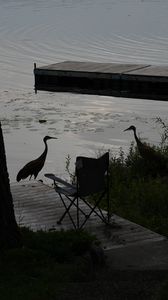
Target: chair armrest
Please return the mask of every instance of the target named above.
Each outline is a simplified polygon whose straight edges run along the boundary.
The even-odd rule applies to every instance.
[[[48,178],[53,180],[54,182],[58,182],[66,186],[71,188],[75,188],[75,186],[58,177],[51,173],[47,173],[43,175]]]

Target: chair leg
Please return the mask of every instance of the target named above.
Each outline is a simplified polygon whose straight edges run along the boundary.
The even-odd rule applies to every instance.
[[[79,199],[77,195],[76,201],[77,213],[77,229],[79,229]]]
[[[109,173],[108,171],[107,178],[107,213],[108,225],[110,222],[110,203],[109,188]]]
[[[58,193],[61,199],[64,206],[65,210],[64,212],[60,218],[57,222],[58,225],[59,223],[59,226],[66,215],[67,213],[75,229],[78,228],[79,230],[79,212],[81,212],[85,217],[85,219],[87,215],[85,213],[79,206],[79,202],[78,204],[79,199],[77,200],[77,196],[73,198],[75,199],[70,199],[70,197],[66,196],[65,196],[70,202],[70,204],[68,206],[66,205],[64,200],[61,194],[59,193]],[[77,209],[77,222],[76,225],[69,211],[72,206],[73,204]],[[77,201],[77,203],[75,203],[75,201],[76,199]]]
[[[81,229],[90,217],[93,212],[106,224],[110,224],[109,223],[106,219],[102,212],[102,210],[98,208],[99,209],[99,213],[95,210],[98,206],[98,205],[105,193],[104,191],[101,196],[95,204],[96,205],[92,206],[84,199],[81,200],[83,200],[85,204],[87,204],[91,210],[90,212],[86,217],[82,224],[80,225],[80,229]]]
[[[72,219],[70,212],[69,214],[70,207],[74,204],[72,203],[76,200],[74,198],[71,203],[68,207],[67,207],[61,194],[59,194],[60,197],[65,208],[65,211],[61,217],[57,222],[58,225],[59,223],[59,226],[67,213],[69,217],[75,229],[76,229],[76,225],[74,221],[73,222],[73,217]]]
[[[109,200],[107,197],[107,205],[108,207],[107,220],[103,213],[101,209],[98,206],[98,205],[105,194],[105,191],[104,191],[96,202],[94,206],[93,206],[87,202],[84,198],[81,198],[86,205],[90,208],[90,210],[89,214],[86,214],[79,206],[79,198],[77,194],[76,194],[72,200],[68,195],[64,195],[70,202],[69,206],[68,204],[67,206],[61,194],[55,189],[58,194],[59,194],[60,198],[61,199],[64,206],[65,210],[64,212],[60,218],[57,222],[57,224],[61,224],[62,221],[68,213],[68,215],[75,229],[81,229],[85,224],[90,217],[92,213],[95,213],[104,223],[109,224],[110,220],[109,207]],[[70,213],[70,209],[72,206],[73,204],[76,208],[76,224],[72,217]],[[82,224],[80,224],[79,219],[79,212],[81,212],[85,217],[85,219]],[[96,211],[96,208],[98,208],[98,211]],[[76,200],[76,204],[75,202]]]

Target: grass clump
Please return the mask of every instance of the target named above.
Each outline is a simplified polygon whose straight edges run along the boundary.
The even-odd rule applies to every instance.
[[[54,231],[46,232],[41,230],[36,232],[31,231],[27,228],[22,228],[22,236],[24,247],[34,252],[38,251],[38,255],[46,256],[51,258],[60,263],[69,261],[73,260],[76,256],[80,256],[86,253],[90,247],[92,243],[96,238],[85,231],[81,230],[77,231],[73,230],[63,231],[65,230],[58,231]]]

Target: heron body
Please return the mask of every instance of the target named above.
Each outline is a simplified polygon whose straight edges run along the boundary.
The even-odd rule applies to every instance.
[[[143,158],[148,161],[154,162],[158,164],[164,165],[166,161],[165,157],[158,152],[156,151],[150,146],[145,143],[142,143],[140,139],[138,137],[136,133],[136,127],[133,125],[131,125],[131,126],[124,130],[125,131],[132,130],[134,133],[134,137],[137,144],[137,147],[140,154],[142,158]]]
[[[43,139],[45,146],[45,148],[42,154],[36,159],[31,161],[24,166],[18,173],[16,179],[18,182],[22,179],[26,179],[29,175],[30,176],[30,180],[33,175],[35,180],[37,176],[39,172],[40,172],[44,165],[46,158],[48,150],[47,140],[52,139],[56,139],[58,138],[47,136],[46,135]]]

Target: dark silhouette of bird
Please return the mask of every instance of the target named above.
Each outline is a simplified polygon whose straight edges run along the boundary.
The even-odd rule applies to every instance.
[[[43,139],[45,146],[45,148],[42,154],[36,159],[31,161],[24,166],[18,173],[16,179],[18,182],[22,179],[26,179],[29,175],[30,176],[29,181],[31,178],[33,174],[35,180],[37,176],[39,172],[40,172],[44,165],[46,158],[48,150],[47,140],[52,139],[58,139],[55,137],[45,136]]]
[[[125,131],[132,130],[134,133],[134,137],[137,144],[137,147],[140,154],[142,158],[146,160],[147,161],[153,162],[156,166],[156,164],[162,168],[167,169],[167,161],[166,157],[147,144],[146,143],[142,143],[140,139],[138,137],[136,133],[136,127],[133,125],[131,125],[131,126],[124,130]]]

